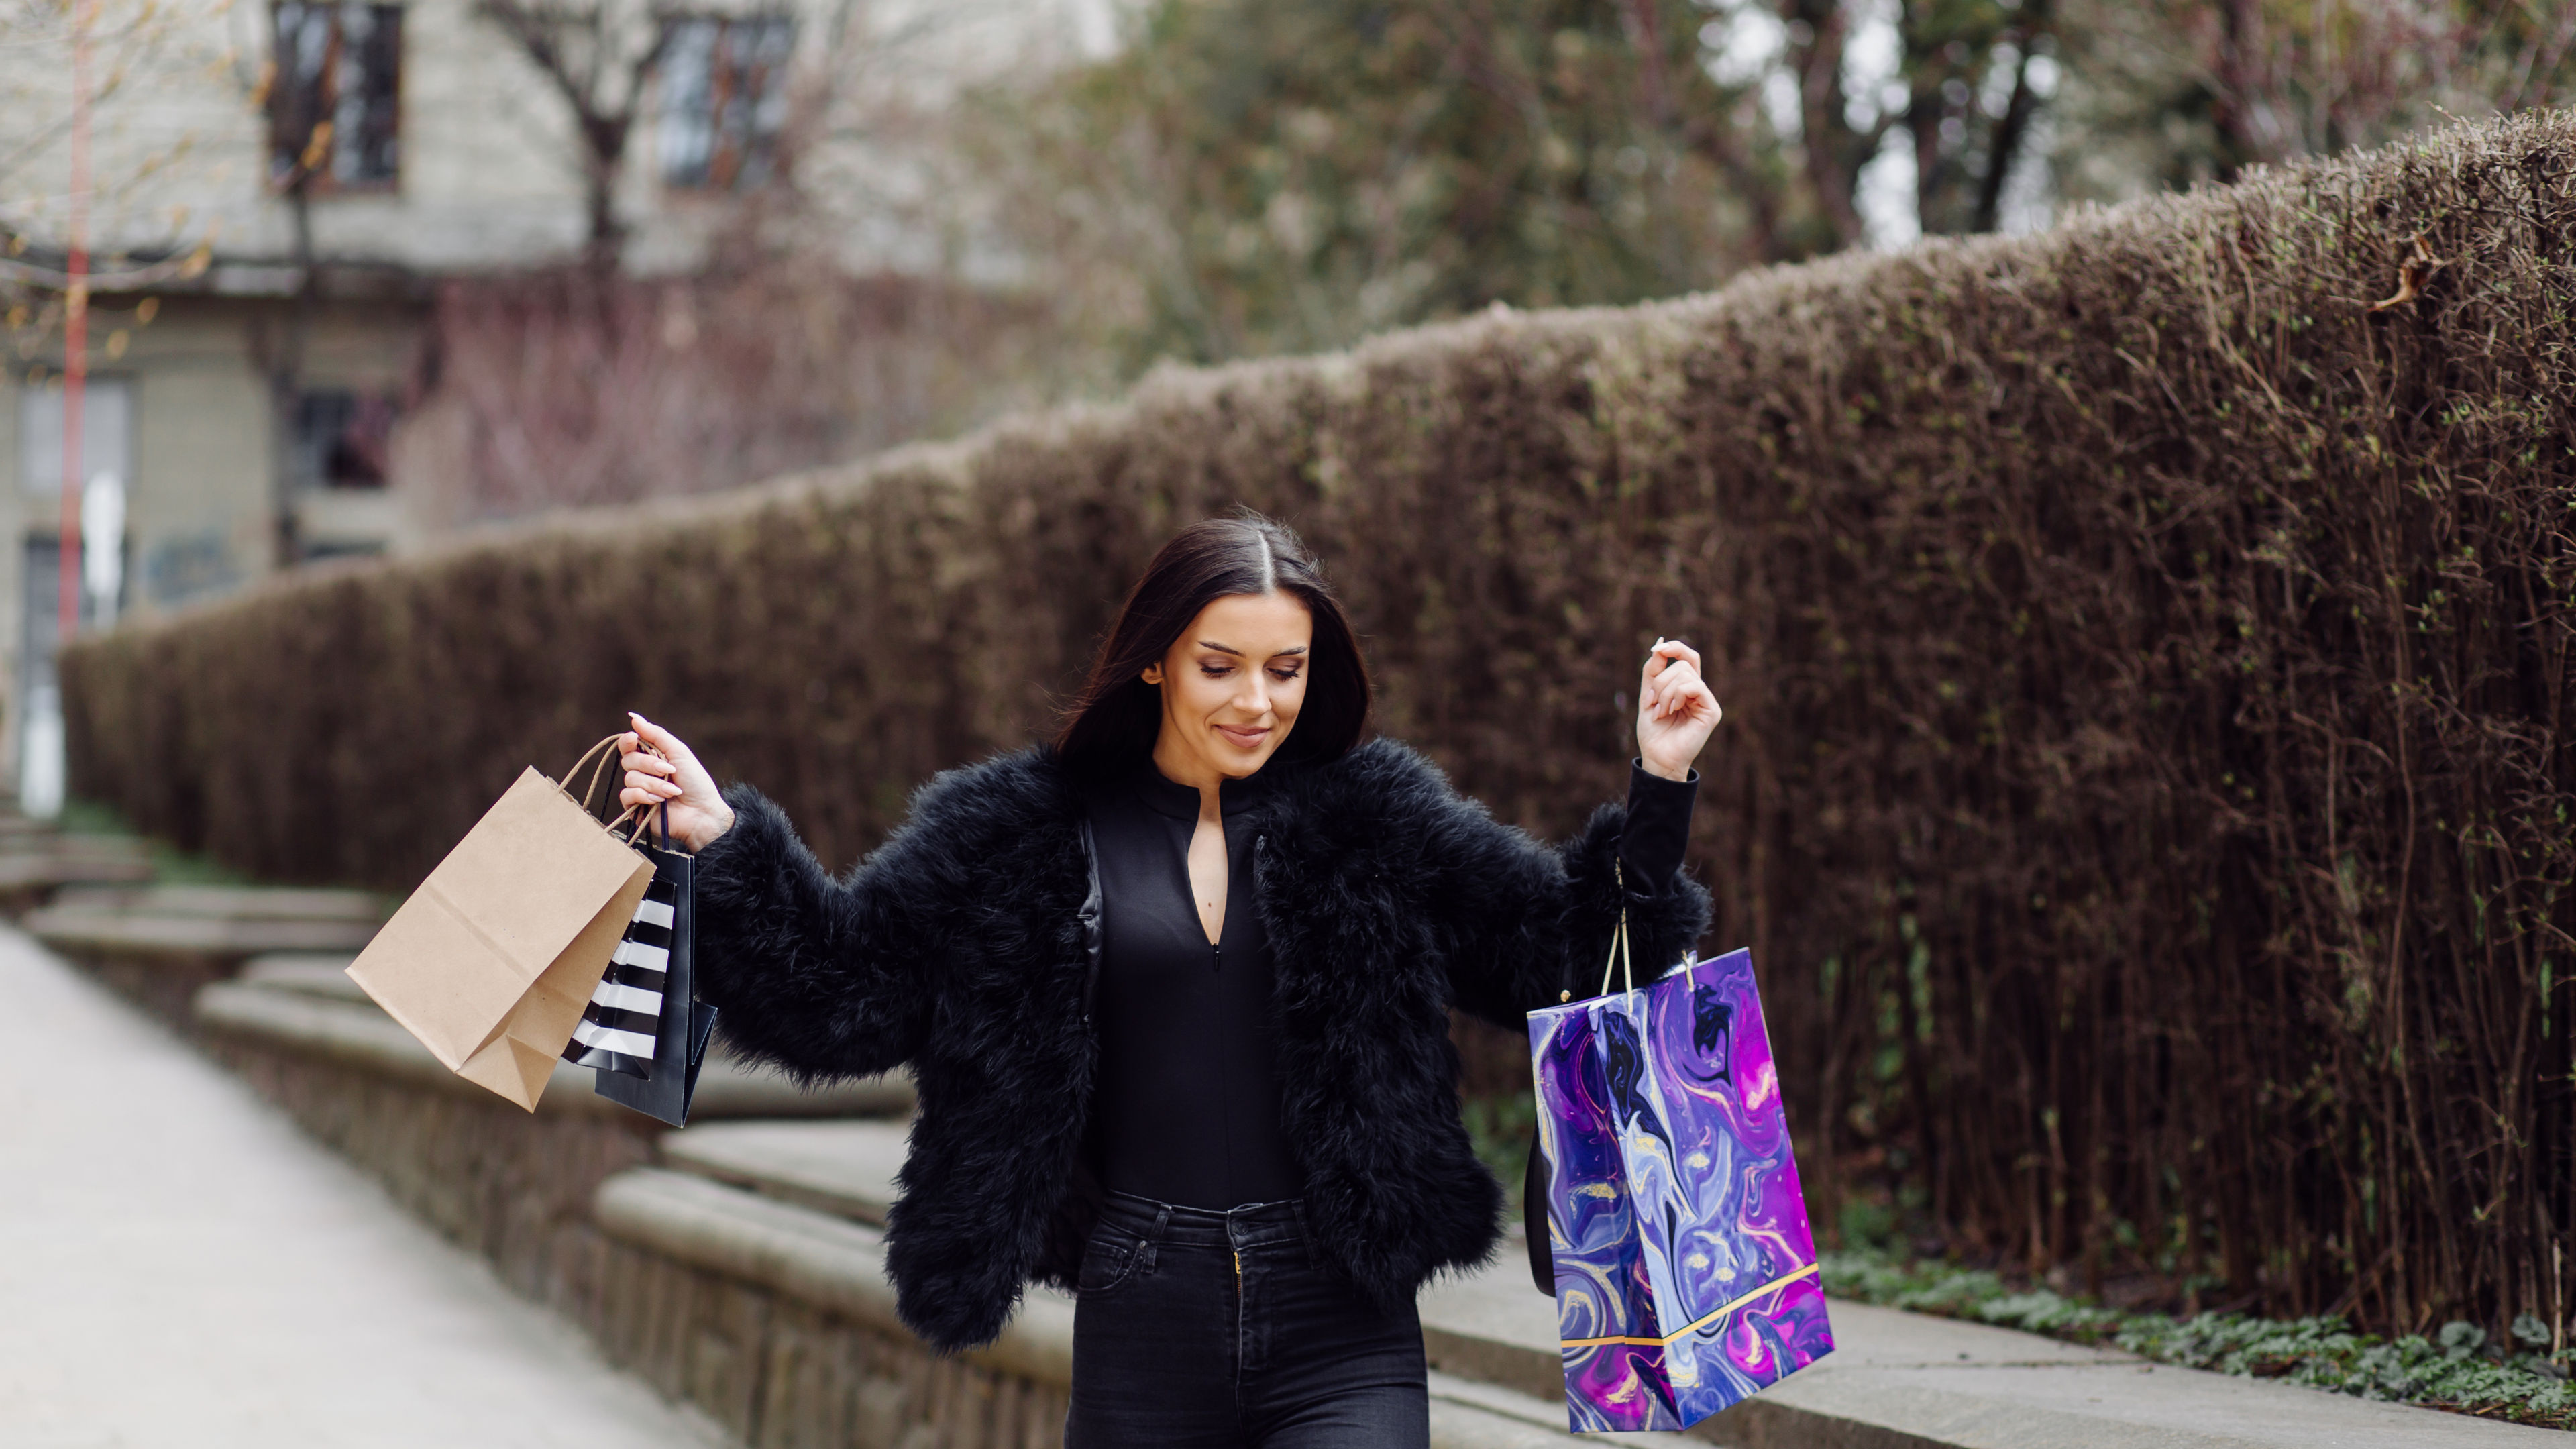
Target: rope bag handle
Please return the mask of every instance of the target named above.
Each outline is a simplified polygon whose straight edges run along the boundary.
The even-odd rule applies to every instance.
[[[1614,858],[1614,879],[1618,884],[1620,899],[1620,914],[1609,957],[1605,962],[1605,968],[1599,995],[1608,994],[1613,964],[1620,968],[1623,978],[1623,991],[1634,992],[1632,964],[1630,960],[1626,902],[1623,865]]]
[[[584,751],[562,778],[567,783],[597,757],[589,779],[576,801],[588,814],[593,808],[592,802],[611,763],[619,758],[614,752],[602,753],[622,737],[623,731],[606,736]],[[629,805],[619,815],[606,823],[605,828],[614,835],[632,819],[634,827],[622,837],[630,847],[639,841],[653,820],[650,807]],[[659,750],[639,739],[639,745],[644,751],[666,759]]]
[[[1624,991],[1634,991],[1633,971],[1629,956],[1626,897],[1623,864],[1614,856],[1614,880],[1617,884],[1620,898],[1620,912],[1598,994],[1607,995],[1613,970],[1624,968]],[[1561,981],[1565,983],[1558,996],[1560,1003],[1570,1002],[1573,967],[1570,961],[1565,965]]]

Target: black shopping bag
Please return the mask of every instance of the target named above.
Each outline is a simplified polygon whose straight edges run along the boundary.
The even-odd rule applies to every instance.
[[[694,999],[693,855],[671,847],[666,833],[656,830],[657,838],[641,847],[654,865],[655,877],[646,897],[648,906],[659,900],[668,905],[667,922],[646,922],[642,911],[628,941],[644,947],[629,953],[624,946],[610,976],[627,967],[630,954],[639,974],[647,965],[660,965],[657,1011],[653,1020],[650,1058],[590,1063],[597,1067],[595,1093],[676,1127],[685,1125],[717,1012]]]
[[[673,997],[672,959],[680,931],[678,914],[689,883],[687,855],[632,841],[628,842],[653,863],[654,871],[560,1056],[570,1063],[650,1081],[666,1017],[665,1006]],[[684,1009],[675,1020],[685,1035],[687,1016]],[[676,993],[685,1001],[686,977]]]

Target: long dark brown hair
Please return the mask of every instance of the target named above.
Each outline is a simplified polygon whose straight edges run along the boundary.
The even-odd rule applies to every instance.
[[[1161,547],[1131,590],[1080,691],[1067,709],[1053,747],[1069,769],[1094,776],[1133,767],[1150,758],[1162,721],[1160,691],[1140,678],[1144,670],[1160,662],[1189,623],[1210,603],[1222,597],[1282,591],[1306,605],[1313,624],[1305,699],[1273,762],[1333,759],[1353,748],[1366,729],[1371,703],[1371,683],[1348,619],[1311,554],[1290,530],[1249,510],[1236,516],[1206,519],[1184,527]]]

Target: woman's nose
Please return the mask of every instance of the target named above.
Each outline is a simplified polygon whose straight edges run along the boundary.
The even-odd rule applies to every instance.
[[[1255,715],[1266,714],[1270,708],[1266,684],[1260,677],[1260,671],[1253,671],[1254,677],[1248,684],[1246,689],[1236,700],[1237,707]]]

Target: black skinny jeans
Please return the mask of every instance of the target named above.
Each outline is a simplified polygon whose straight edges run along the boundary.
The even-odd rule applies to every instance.
[[[1428,1449],[1428,1408],[1424,1348],[1417,1314],[1388,1318],[1311,1259],[1301,1202],[1253,1204],[1222,1212],[1173,1206],[1126,1194],[1111,1193],[1080,1267],[1067,1449]]]

